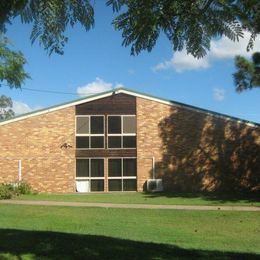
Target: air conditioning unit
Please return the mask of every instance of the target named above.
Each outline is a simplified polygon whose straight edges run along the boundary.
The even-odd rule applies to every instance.
[[[147,191],[150,192],[159,192],[163,191],[163,186],[162,179],[148,179],[147,182]]]

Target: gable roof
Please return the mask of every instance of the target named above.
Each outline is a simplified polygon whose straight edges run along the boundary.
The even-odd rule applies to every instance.
[[[42,109],[19,115],[7,120],[0,121],[0,126],[25,119],[35,116],[51,112],[69,107],[82,104],[88,102],[103,98],[108,97],[112,95],[121,93],[154,101],[165,104],[179,107],[183,107],[190,110],[198,112],[203,113],[228,120],[231,120],[247,124],[253,126],[260,126],[258,123],[246,120],[220,113],[197,107],[185,104],[180,102],[168,100],[143,93],[135,91],[125,88],[118,88],[112,90],[96,94],[78,99],[68,102]]]

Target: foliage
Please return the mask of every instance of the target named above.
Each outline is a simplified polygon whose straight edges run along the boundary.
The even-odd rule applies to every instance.
[[[241,56],[236,56],[235,59],[236,72],[233,74],[235,86],[236,86],[236,92],[240,92],[247,89],[251,89],[256,87],[260,87],[260,52],[255,52],[252,57],[252,61],[250,61],[245,58]]]
[[[1,95],[0,98],[0,120],[3,120],[8,119],[14,116],[15,114],[13,110],[12,109],[13,103],[10,97],[4,96],[6,95]]]
[[[242,28],[249,30],[252,34],[251,41],[247,48],[252,48],[255,35],[259,32],[259,26],[255,26],[256,22],[260,20],[260,4],[258,0],[248,0],[236,1],[220,0],[216,1],[212,0],[198,0],[192,1],[174,0],[110,0],[106,3],[112,6],[114,11],[117,12],[123,11],[112,21],[116,29],[122,31],[123,43],[124,46],[131,46],[131,54],[138,54],[143,50],[151,51],[156,43],[160,33],[164,33],[172,44],[174,51],[180,51],[185,47],[187,52],[198,58],[203,57],[210,48],[210,42],[213,37],[227,36],[231,41],[236,41],[243,36]]]
[[[20,88],[23,83],[29,76],[24,70],[24,66],[26,63],[26,61],[22,53],[14,51],[9,48],[10,43],[6,37],[0,34],[0,83],[4,81],[11,87],[9,88]]]
[[[3,199],[10,199],[15,195],[15,191],[14,187],[10,184],[0,184],[0,200]]]
[[[6,29],[5,23],[10,23],[13,18],[17,16],[20,16],[23,23],[33,23],[33,28],[31,34],[31,41],[34,42],[38,37],[40,43],[51,54],[53,51],[60,54],[63,54],[63,49],[68,39],[64,33],[68,25],[73,26],[78,22],[83,26],[86,31],[92,27],[94,23],[94,10],[89,1],[87,0],[23,0],[19,1],[15,0],[9,0],[7,1],[1,1],[0,6],[0,28],[4,32]]]
[[[24,194],[23,195],[27,194],[27,195],[32,193],[32,189],[31,185],[26,182],[22,181],[18,183],[17,187],[17,191],[19,195],[20,195]]]
[[[0,184],[0,200],[3,199],[10,199],[16,196],[18,196],[24,194],[30,194],[32,193],[32,189],[30,185],[30,184],[27,183],[22,181],[23,182],[14,183],[10,183],[6,184],[4,183]]]

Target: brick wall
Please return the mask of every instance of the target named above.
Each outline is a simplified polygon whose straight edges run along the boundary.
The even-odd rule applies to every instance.
[[[151,158],[155,157],[155,171],[157,177],[162,177],[165,189],[169,191],[201,191],[205,190],[210,191],[253,190],[260,190],[260,128],[237,122],[237,121],[214,117],[205,113],[193,111],[189,109],[166,105],[140,98],[137,98],[137,127],[138,186],[138,190],[141,191],[146,180],[152,177],[152,169]]]
[[[34,190],[44,192],[73,192],[75,189],[75,146],[74,142],[75,106],[36,116],[30,117],[26,119],[0,126],[0,183],[5,182],[14,182],[18,180],[18,160],[22,160],[22,179],[31,184]],[[61,146],[65,143],[72,145],[72,148],[66,148]]]
[[[162,162],[163,152],[163,145],[162,140],[160,136],[160,129],[158,126],[159,122],[170,115],[170,111],[171,107],[167,105],[153,101],[141,98],[137,98],[136,103],[137,108],[136,112],[137,122],[137,174],[138,172],[137,181],[137,191],[143,191],[145,183],[147,179],[151,179],[153,174],[152,169],[152,163],[153,157],[157,166],[161,160]],[[160,173],[158,167],[157,168],[155,173],[156,177],[160,177]]]

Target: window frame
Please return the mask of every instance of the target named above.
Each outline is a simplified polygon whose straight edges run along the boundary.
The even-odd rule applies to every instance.
[[[76,165],[75,168],[75,181],[87,181],[87,179],[90,183],[90,192],[104,192],[105,188],[105,158],[101,157],[76,157],[76,164],[77,166],[77,160],[89,160],[88,167],[89,172],[89,176],[87,177],[77,177],[77,167]],[[102,177],[92,177],[91,174],[91,160],[92,160],[95,159],[103,160],[103,172],[104,176]],[[91,180],[103,180],[104,184],[104,190],[102,191],[91,191]]]
[[[135,147],[124,147],[123,144],[123,138],[129,136],[129,137],[137,137],[137,131],[134,133],[124,133],[123,130],[124,125],[123,124],[123,118],[126,117],[133,117],[135,118],[136,126],[136,131],[137,129],[136,115],[130,114],[114,114],[112,115],[107,115],[107,123],[106,121],[107,132],[106,141],[107,145],[107,149],[113,149],[111,150],[120,149],[136,149],[137,147],[137,142],[136,138],[134,139],[136,140]],[[120,117],[121,119],[121,133],[117,134],[110,134],[109,131],[109,117]],[[109,147],[109,137],[120,137],[121,143],[121,147]]]
[[[89,145],[89,147],[87,148],[80,148],[76,147],[77,150],[87,150],[91,149],[92,150],[96,150],[105,149],[106,145],[105,144],[105,115],[97,115],[93,114],[95,115],[76,115],[75,118],[75,143],[77,146],[77,137],[88,137]],[[91,117],[102,117],[103,119],[103,134],[91,134]],[[88,117],[89,119],[89,133],[87,134],[77,133],[77,118],[79,118],[80,117]],[[103,137],[103,147],[97,148],[92,148],[91,145],[91,137]]]
[[[110,193],[109,188],[109,180],[120,180],[121,182],[121,190],[119,191],[112,191],[115,192],[127,192],[122,188],[124,188],[124,184],[123,181],[126,180],[133,180],[133,179],[137,181],[137,157],[108,157],[107,160],[107,179],[108,183],[107,184],[108,190]],[[136,161],[136,175],[134,176],[125,176],[123,175],[124,167],[124,159],[135,159]],[[111,159],[121,159],[121,176],[117,176],[111,177],[109,175],[109,160],[113,160]],[[136,192],[136,190],[134,191],[126,191],[129,192]],[[137,185],[137,183],[135,184]],[[136,187],[137,190],[137,186]]]

